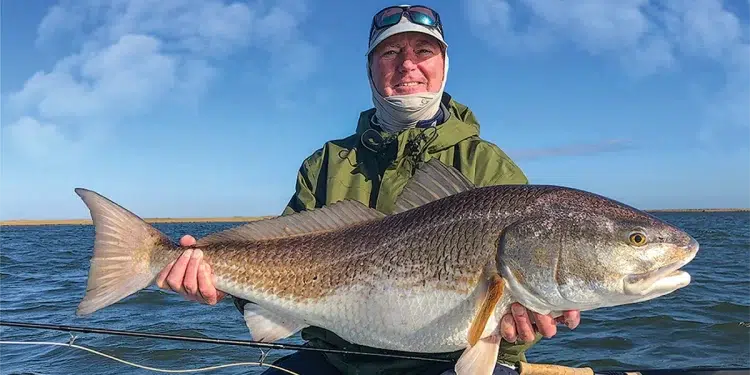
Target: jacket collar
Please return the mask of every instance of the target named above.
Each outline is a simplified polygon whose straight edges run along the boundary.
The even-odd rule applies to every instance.
[[[400,138],[404,135],[408,137],[414,133],[421,133],[425,128],[434,126],[437,135],[433,141],[431,141],[427,150],[433,152],[452,147],[456,144],[465,139],[470,137],[479,135],[479,124],[472,112],[468,107],[455,101],[448,93],[444,93],[441,101],[441,105],[444,113],[427,122],[426,126],[407,129],[395,136]],[[382,131],[379,127],[375,126],[371,123],[371,118],[376,110],[372,108],[360,113],[356,132],[358,145],[363,145],[367,140],[373,136],[383,139],[393,138],[394,135]]]

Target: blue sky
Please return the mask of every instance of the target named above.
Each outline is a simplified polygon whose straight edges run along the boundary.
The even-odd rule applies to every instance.
[[[72,190],[77,187],[93,188],[144,217],[263,215],[279,213],[293,192],[296,171],[302,160],[329,139],[344,137],[354,131],[359,112],[372,106],[363,63],[371,14],[390,2],[310,1],[118,0],[108,3],[70,0],[57,3],[2,1],[2,158],[0,162],[0,219],[87,218],[88,211]],[[504,0],[428,1],[443,17],[451,62],[446,90],[473,110],[480,121],[482,137],[499,145],[518,163],[533,183],[566,185],[593,191],[641,208],[750,207],[750,120],[748,2],[704,0],[663,4],[643,0],[621,1],[615,7],[580,1]]]

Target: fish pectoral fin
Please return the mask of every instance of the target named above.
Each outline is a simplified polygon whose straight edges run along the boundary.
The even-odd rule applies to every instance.
[[[455,168],[444,164],[438,158],[433,158],[419,166],[415,172],[414,176],[407,182],[403,190],[396,200],[393,214],[404,212],[430,202],[455,194],[473,189],[475,186],[459,171]]]
[[[244,319],[247,326],[250,331],[253,340],[264,342],[274,342],[278,340],[292,335],[298,331],[308,326],[308,325],[301,321],[274,313],[254,303],[247,303],[244,307]]]
[[[495,273],[489,278],[487,290],[484,294],[484,298],[478,311],[470,327],[468,335],[468,345],[455,365],[454,369],[457,375],[480,374],[492,374],[496,364],[498,355],[500,342],[499,327],[495,327],[490,335],[486,337],[482,337],[489,319],[493,313],[497,304],[500,300],[503,294],[504,288],[504,280],[499,274]]]
[[[475,345],[469,346],[462,354],[454,366],[455,375],[480,375],[484,374],[488,375],[492,374],[497,363],[497,357],[499,352],[500,340],[499,332],[494,332],[493,334],[477,341]]]
[[[503,295],[504,287],[504,280],[500,275],[495,273],[490,278],[488,282],[488,287],[485,296],[477,314],[472,322],[469,330],[468,341],[470,347],[474,346],[480,339],[482,334],[485,330],[488,320],[493,313],[498,302]]]

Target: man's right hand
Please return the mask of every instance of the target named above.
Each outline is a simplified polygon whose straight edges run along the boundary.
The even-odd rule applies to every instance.
[[[157,276],[156,283],[159,288],[176,292],[184,296],[186,299],[206,304],[213,305],[219,301],[225,296],[224,292],[217,290],[213,284],[212,272],[208,264],[202,262],[202,251],[199,249],[188,249],[176,260],[167,265]],[[180,239],[180,246],[190,246],[196,244],[196,239],[187,234]]]

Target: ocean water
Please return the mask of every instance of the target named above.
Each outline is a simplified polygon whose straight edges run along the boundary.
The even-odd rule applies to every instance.
[[[554,338],[544,340],[528,352],[528,361],[576,366],[591,366],[599,370],[702,367],[750,367],[750,213],[658,213],[660,217],[685,229],[700,242],[701,250],[695,260],[685,268],[694,277],[691,285],[668,296],[638,304],[583,312],[580,326],[572,331],[561,326]],[[240,315],[228,298],[215,306],[201,305],[152,287],[87,317],[78,318],[75,309],[84,292],[93,235],[93,226],[52,226],[2,227],[0,231],[0,320],[82,326],[203,337],[249,340],[249,335]],[[74,343],[141,365],[173,370],[187,369],[258,360],[261,352],[254,348],[227,345],[181,342],[77,332]],[[151,373],[81,350],[63,346],[0,345],[0,374],[68,374],[81,373],[92,374]],[[63,332],[0,326],[2,341],[70,342],[71,334]],[[187,233],[198,237],[239,224],[235,223],[208,223],[204,224],[161,224],[155,225],[175,240]],[[217,374],[260,374],[265,368],[243,366],[211,371]],[[271,361],[292,351],[271,350],[266,361]],[[302,344],[296,335],[281,342]]]

